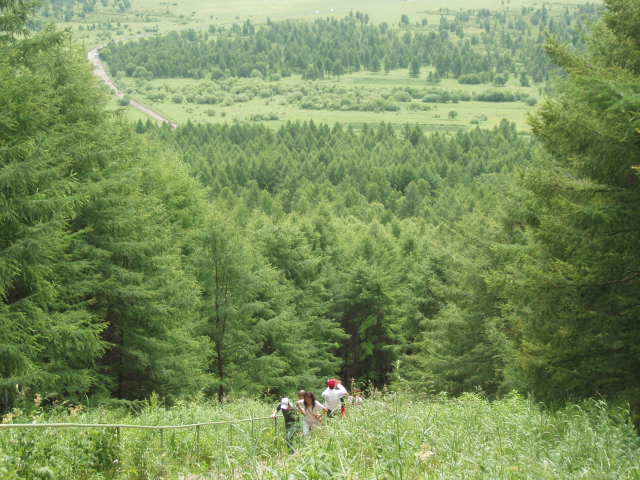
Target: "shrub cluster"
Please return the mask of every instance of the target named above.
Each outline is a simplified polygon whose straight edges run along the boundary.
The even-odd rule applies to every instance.
[[[182,86],[171,86],[166,83],[154,85],[143,79],[125,79],[130,86],[126,91],[130,94],[141,93],[148,100],[161,103],[167,101],[178,104],[183,103],[193,104],[230,106],[255,100],[262,100],[267,104],[274,102],[280,105],[293,105],[306,110],[393,112],[404,108],[411,111],[423,111],[432,108],[423,104],[440,103],[453,103],[473,101],[492,102],[512,102],[523,101],[530,105],[535,105],[537,100],[526,93],[499,89],[471,92],[430,87],[375,87],[364,90],[360,87],[325,81],[297,83],[281,83],[255,78],[251,79],[236,79],[204,80]]]

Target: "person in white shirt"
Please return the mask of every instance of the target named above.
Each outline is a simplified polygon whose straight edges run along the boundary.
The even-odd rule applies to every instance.
[[[302,400],[297,402],[298,409],[299,409],[303,416],[303,434],[307,435],[322,424],[322,414],[327,412],[327,408],[322,404],[316,400],[314,394],[311,392],[305,392]]]
[[[344,402],[345,398],[348,394],[346,389],[342,384],[342,383],[331,377],[327,382],[327,389],[322,393],[322,397],[329,412],[327,416],[332,417],[336,412],[341,411],[342,415],[345,416],[345,411]]]

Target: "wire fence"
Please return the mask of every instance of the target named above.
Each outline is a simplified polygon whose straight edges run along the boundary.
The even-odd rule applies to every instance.
[[[198,423],[177,425],[146,425],[124,424],[93,424],[75,423],[71,422],[67,423],[38,423],[18,424],[14,423],[0,424],[0,431],[11,429],[64,429],[69,428],[92,429],[114,429],[116,437],[119,441],[121,434],[121,430],[128,429],[151,430],[159,431],[160,435],[161,444],[163,444],[164,438],[163,432],[166,430],[174,430],[195,429],[196,437],[196,448],[199,448],[200,438],[200,430],[202,427],[222,425],[229,425],[230,429],[234,425],[244,423],[251,423],[251,430],[253,435],[254,426],[255,422],[267,420],[273,420],[273,427],[276,434],[278,429],[277,418],[270,416],[265,417],[253,417],[242,419]]]

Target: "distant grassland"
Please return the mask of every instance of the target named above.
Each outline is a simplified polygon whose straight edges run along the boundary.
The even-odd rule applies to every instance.
[[[541,2],[521,0],[418,0],[414,1],[382,0],[319,1],[305,0],[241,0],[232,2],[220,0],[205,1],[201,0],[133,0],[133,8],[127,12],[117,13],[107,9],[63,25],[70,27],[85,49],[106,44],[112,39],[123,41],[185,29],[205,30],[211,25],[239,23],[249,19],[258,26],[270,19],[275,21],[290,18],[310,19],[329,16],[342,17],[352,11],[366,12],[375,24],[384,21],[395,25],[403,14],[407,14],[413,24],[427,18],[429,25],[436,26],[444,13],[470,8],[507,9],[515,13],[523,6],[541,7]],[[167,98],[163,100],[150,99],[147,92],[133,91],[131,95],[166,115],[179,124],[187,121],[217,123],[235,121],[256,121],[257,117],[274,128],[288,121],[309,120],[331,124],[337,122],[358,126],[383,122],[399,125],[409,123],[422,125],[425,130],[455,130],[475,125],[490,127],[505,119],[516,123],[520,130],[528,130],[527,115],[534,107],[522,101],[497,103],[468,101],[457,103],[436,103],[428,110],[403,106],[397,111],[339,111],[335,109],[303,109],[298,105],[272,99],[267,100],[256,98],[249,101],[227,105],[205,105],[187,102],[178,104]],[[338,83],[368,92],[374,89],[428,86],[425,79],[428,68],[423,68],[419,79],[409,78],[407,69],[393,70],[389,74],[365,72],[344,75]],[[177,79],[156,79],[148,82],[147,88],[153,90],[165,88],[178,90],[207,80]],[[477,92],[491,89],[492,85],[461,85],[454,79],[446,79],[433,87],[452,91]],[[543,86],[521,87],[516,79],[512,78],[503,89],[527,93],[531,98],[540,99]],[[283,84],[305,85],[306,81],[296,75],[280,80]],[[124,108],[125,117],[134,120],[145,119],[140,113],[131,108]],[[564,11],[563,3],[546,6],[559,15]],[[121,86],[131,87],[133,79],[125,78]],[[595,3],[579,0],[571,4]],[[470,27],[467,33],[474,33]]]
[[[447,9],[453,12],[462,9],[477,9],[484,8],[494,10],[507,9],[515,11],[524,6],[539,8],[545,2],[533,0],[384,0],[252,0],[132,0],[132,7],[129,11],[121,12],[106,8],[99,8],[98,13],[88,15],[84,18],[76,18],[70,22],[58,23],[62,27],[70,28],[76,38],[83,42],[87,50],[100,43],[105,43],[110,39],[126,39],[134,36],[188,29],[204,30],[212,24],[222,25],[240,22],[250,19],[253,24],[264,24],[267,20],[308,19],[331,16],[342,17],[353,11],[360,11],[368,14],[373,22],[397,23],[403,14],[408,15],[413,23],[426,19],[432,24],[437,24],[441,15],[446,13]],[[564,5],[597,4],[602,0],[573,0],[569,2],[546,4],[548,8],[556,8]],[[95,30],[88,30],[84,27],[97,24],[112,24],[111,28],[102,27]]]
[[[230,105],[212,105],[192,103],[176,103],[172,101],[172,95],[206,86],[209,81],[192,79],[157,79],[145,81],[127,78],[119,80],[126,87],[139,87],[131,92],[135,98],[141,98],[146,104],[151,105],[179,124],[187,121],[207,123],[223,123],[237,121],[258,121],[274,128],[289,121],[309,121],[332,124],[337,122],[358,127],[364,124],[390,123],[398,127],[407,123],[421,125],[425,131],[434,130],[456,130],[476,125],[492,128],[503,119],[515,122],[520,130],[528,130],[527,115],[534,107],[523,102],[489,102],[467,101],[426,104],[417,99],[410,102],[393,102],[400,107],[398,111],[343,111],[324,109],[302,109],[297,102],[290,101],[287,95],[264,98],[257,97],[245,102],[236,102]],[[352,92],[357,90],[366,95],[394,92],[406,87],[468,93],[473,94],[485,91],[505,91],[524,94],[532,98],[539,98],[539,87],[521,87],[513,77],[508,84],[498,89],[490,85],[461,85],[454,79],[446,79],[434,86],[425,82],[426,68],[420,79],[409,78],[406,68],[388,73],[359,72],[342,76],[339,80],[327,80],[311,82],[318,85],[343,87]],[[254,85],[256,89],[266,85],[282,85],[288,88],[304,90],[310,83],[301,79],[298,74],[275,82],[267,82],[260,79],[244,79],[238,82],[243,85]],[[165,92],[166,98],[158,102],[148,97],[160,92]],[[132,113],[129,118],[137,120],[140,113]]]
[[[165,1],[151,0],[133,0],[133,9],[161,14],[168,12],[176,16],[193,17],[194,21],[208,24],[213,20],[217,22],[231,22],[249,18],[255,23],[262,23],[268,18],[279,20],[291,18],[313,18],[319,16],[344,16],[353,10],[368,13],[374,22],[397,22],[402,14],[413,16],[412,20],[419,20],[442,9],[472,9],[485,8],[489,9],[518,8],[525,6],[540,7],[543,2],[532,0],[418,0],[412,1],[390,0],[236,0],[169,0]],[[576,0],[570,4],[591,3],[599,3],[598,1]]]
[[[202,427],[198,438],[193,430],[167,430],[162,437],[156,430],[122,430],[118,438],[113,430],[9,430],[0,432],[0,480],[36,478],[94,480],[115,479],[256,479],[273,480],[334,479],[561,480],[632,480],[640,478],[640,440],[630,421],[628,412],[594,401],[581,405],[571,405],[557,412],[546,411],[531,401],[515,395],[493,402],[474,394],[466,394],[459,398],[433,397],[421,400],[409,395],[379,396],[367,400],[363,406],[349,408],[347,417],[332,419],[308,439],[296,438],[297,453],[287,454],[281,417],[273,421]],[[13,422],[61,422],[172,425],[267,416],[274,406],[247,400],[222,406],[202,401],[165,408],[152,401],[137,414],[115,409],[96,408],[85,411],[61,407],[52,413],[26,412],[11,414]]]

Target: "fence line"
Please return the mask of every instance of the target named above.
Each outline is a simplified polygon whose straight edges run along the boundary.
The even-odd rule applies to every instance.
[[[173,430],[194,428],[198,429],[203,426],[245,423],[251,422],[253,426],[254,421],[273,419],[273,417],[269,416],[267,417],[256,417],[252,418],[223,421],[197,423],[180,425],[142,425],[120,424],[95,424],[69,423],[51,423],[7,424],[0,424],[0,430],[4,429],[19,428],[94,428],[139,429],[162,430]]]

